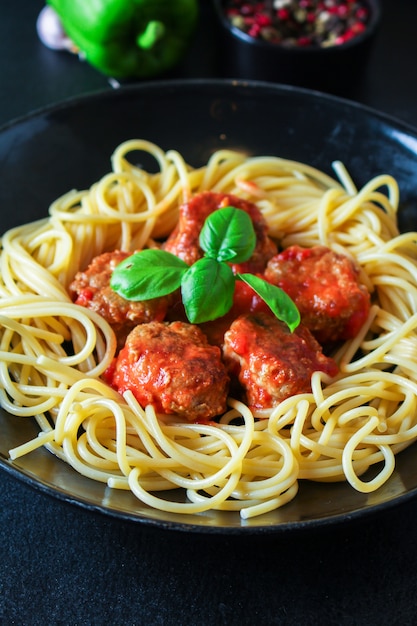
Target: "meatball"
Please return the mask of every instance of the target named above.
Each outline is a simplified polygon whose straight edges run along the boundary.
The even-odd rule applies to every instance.
[[[115,363],[112,385],[121,393],[130,389],[141,405],[152,404],[157,412],[167,414],[176,414],[190,421],[201,420],[209,420],[225,411],[229,384],[229,379],[225,366],[221,360],[221,352],[219,348],[208,344],[206,337],[197,326],[178,321],[170,323],[153,322],[135,327],[127,337],[125,345],[120,352]]]
[[[106,252],[94,258],[86,270],[78,272],[69,287],[69,293],[76,304],[92,309],[103,317],[110,325],[118,338],[119,346],[123,345],[125,338],[135,325],[155,320],[162,321],[165,317],[169,302],[168,298],[159,298],[143,301],[130,301],[117,294],[110,286],[110,279],[113,271],[120,262],[129,256],[129,252],[117,251]]]
[[[347,256],[336,253],[324,246],[316,246],[309,249],[293,245],[269,260],[264,277],[270,282],[280,287],[293,299],[299,310],[302,322],[308,327],[320,343],[332,342],[355,337],[368,316],[370,305],[370,296],[366,287],[359,282],[358,269]]]
[[[277,251],[276,245],[269,237],[267,233],[268,229],[266,222],[261,212],[255,204],[237,197],[231,194],[217,193],[205,191],[195,196],[188,202],[181,205],[178,225],[164,244],[164,249],[183,259],[189,266],[204,255],[199,245],[199,235],[206,218],[216,210],[230,206],[246,211],[251,216],[257,239],[255,250],[249,261],[236,267],[240,272],[245,271],[255,272],[264,270],[267,262]]]
[[[271,408],[290,396],[311,391],[311,375],[316,371],[321,371],[331,376],[337,375],[338,367],[334,360],[324,355],[318,343],[307,328],[300,324],[292,334],[285,324],[273,316],[263,313],[242,315],[234,321],[224,338],[224,358],[231,372],[237,375],[245,393],[248,404],[252,410]]]
[[[247,283],[238,280],[235,284],[232,308],[222,317],[200,324],[200,326],[208,339],[209,343],[222,347],[224,340],[224,334],[230,327],[233,321],[242,314],[264,312],[273,315],[272,311],[266,303]]]

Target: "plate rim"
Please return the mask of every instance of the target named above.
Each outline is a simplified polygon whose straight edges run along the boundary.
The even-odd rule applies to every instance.
[[[115,88],[110,87],[97,89],[65,98],[36,108],[26,113],[13,118],[0,125],[0,135],[14,127],[37,117],[79,105],[86,101],[104,98],[117,98],[121,94],[159,90],[172,90],[183,86],[199,88],[225,87],[233,89],[246,89],[252,92],[255,88],[277,92],[288,93],[298,93],[311,98],[342,104],[351,110],[359,110],[417,136],[417,126],[399,118],[395,115],[378,109],[373,106],[330,93],[294,85],[250,79],[218,78],[186,78],[180,79],[149,80],[138,83],[122,83]]]

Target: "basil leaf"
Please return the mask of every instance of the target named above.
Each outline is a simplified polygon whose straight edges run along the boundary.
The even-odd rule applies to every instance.
[[[208,257],[204,257],[193,264],[184,275],[181,284],[182,298],[188,320],[196,324],[212,320],[225,315],[233,304],[235,277],[231,268],[227,265]]]
[[[293,300],[280,288],[252,274],[246,273],[244,274],[237,274],[237,277],[242,280],[247,284],[265,301],[277,318],[286,323],[292,333],[300,322],[300,314]]]
[[[168,252],[163,250],[146,249],[129,256],[116,266],[111,276],[110,285],[113,290],[123,297],[129,300],[140,301],[146,300],[167,295],[180,287],[182,277],[189,267],[183,260]]]
[[[234,207],[226,207],[217,210],[208,216],[201,230],[199,241],[201,248],[205,251],[206,255],[215,259],[220,262],[234,261],[232,263],[240,263],[249,259],[255,249],[256,241],[256,234],[249,214],[242,210]]]

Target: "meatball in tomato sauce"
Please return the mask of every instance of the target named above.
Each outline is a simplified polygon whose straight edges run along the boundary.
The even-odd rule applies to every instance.
[[[265,272],[265,278],[270,282],[280,287],[293,299],[299,310],[302,322],[308,327],[320,343],[326,343],[355,337],[367,318],[370,307],[370,296],[366,287],[360,283],[358,267],[346,256],[336,253],[324,246],[317,246],[310,248],[292,246],[270,259]]]
[[[225,411],[229,385],[229,379],[225,366],[222,362],[220,348],[209,345],[204,333],[196,326],[188,323],[177,321],[170,323],[153,322],[137,326],[129,335],[115,362],[112,384],[120,393],[130,390],[142,406],[151,404],[157,412],[165,414],[176,414],[190,421],[211,419]]]
[[[298,394],[311,392],[311,377],[314,371],[321,371],[332,377],[338,373],[338,367],[334,360],[324,355],[320,346],[308,329],[300,324],[293,333],[283,322],[270,315],[262,313],[241,315],[225,334],[223,351],[230,373],[237,376],[246,396],[246,401],[252,410],[272,408],[288,397]]]
[[[216,210],[230,206],[243,210],[248,213],[252,220],[256,236],[256,246],[252,256],[248,261],[236,267],[237,271],[245,271],[254,272],[263,271],[267,262],[277,251],[276,245],[268,235],[268,226],[261,212],[256,205],[232,194],[218,193],[206,191],[195,196],[188,202],[181,205],[179,213],[179,220],[177,226],[164,244],[164,249],[178,256],[190,266],[204,255],[199,245],[199,235],[207,217]]]
[[[116,266],[130,254],[126,252],[117,250],[112,252],[106,252],[94,258],[86,270],[77,273],[69,288],[69,292],[75,303],[93,310],[102,316],[112,327],[118,339],[119,345],[123,345],[125,338],[135,325],[153,321],[162,321],[165,317],[169,302],[169,298],[159,298],[143,301],[130,301],[117,294],[110,286],[111,275]]]
[[[261,297],[245,282],[238,280],[235,284],[232,308],[224,316],[211,321],[200,324],[201,328],[206,335],[210,343],[222,347],[224,340],[224,334],[230,327],[234,320],[242,314],[249,313],[256,313],[261,312],[273,315],[271,309]]]

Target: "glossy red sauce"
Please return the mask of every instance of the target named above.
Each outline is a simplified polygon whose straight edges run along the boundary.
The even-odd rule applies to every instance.
[[[196,419],[208,420],[226,411],[226,402],[229,386],[229,378],[221,358],[221,353],[218,347],[210,345],[202,331],[196,326],[177,321],[167,325],[158,322],[139,325],[130,333],[116,360],[112,377],[112,384],[121,393],[130,390],[142,406],[152,404],[157,412],[180,415],[191,421]]]
[[[285,291],[297,305],[303,322],[321,343],[345,340],[356,336],[368,316],[370,307],[370,295],[366,288],[360,284],[356,266],[348,257],[334,252],[323,246],[317,246],[310,248],[302,248],[298,246],[292,246],[270,259],[265,272],[265,278]]]
[[[206,191],[195,196],[188,202],[181,205],[178,225],[164,244],[164,249],[183,259],[189,266],[203,256],[203,252],[199,245],[199,237],[202,226],[209,215],[220,208],[231,206],[238,208],[248,213],[252,220],[257,240],[255,250],[252,256],[247,262],[234,266],[237,272],[254,272],[263,271],[267,262],[277,251],[276,245],[268,235],[268,229],[267,224],[259,208],[253,203],[231,194],[217,193]]]
[[[230,194],[202,192],[180,207],[179,223],[163,247],[190,264],[201,258],[203,252],[199,246],[199,234],[206,217],[216,209],[226,206],[235,206],[247,211],[252,218],[257,238],[255,252],[249,261],[233,268],[235,272],[251,272],[282,288],[294,300],[300,311],[302,323],[293,333],[276,318],[266,303],[244,281],[236,280],[232,309],[222,318],[196,326],[187,322],[179,291],[173,296],[140,302],[127,301],[112,291],[109,284],[113,267],[128,254],[118,251],[105,253],[94,259],[86,270],[78,273],[70,287],[70,291],[76,303],[96,310],[111,324],[119,340],[119,352],[104,376],[105,380],[121,393],[130,390],[142,405],[152,404],[157,412],[178,415],[188,420],[206,422],[214,419],[226,410],[228,394],[241,398],[255,410],[273,407],[288,396],[311,392],[311,376],[314,371],[320,371],[333,378],[339,370],[334,360],[325,355],[321,346],[356,336],[369,314],[370,294],[360,282],[358,269],[348,257],[337,254],[322,245],[309,248],[293,246],[279,253],[274,242],[269,238],[266,222],[257,206]]]
[[[286,325],[273,316],[262,313],[251,315],[243,315],[236,320],[225,334],[224,355],[230,371],[237,375],[244,390],[248,404],[254,410],[272,407],[290,396],[311,391],[311,375],[316,371],[320,371],[332,377],[338,373],[338,367],[333,359],[324,355],[320,346],[308,329],[301,325],[292,334]]]

